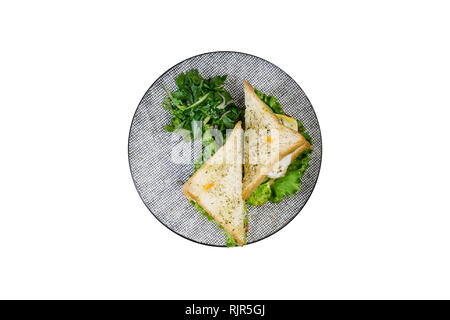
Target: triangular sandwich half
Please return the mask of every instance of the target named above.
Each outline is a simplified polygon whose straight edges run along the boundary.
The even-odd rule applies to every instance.
[[[204,163],[186,183],[183,188],[184,195],[190,200],[197,202],[216,222],[220,226],[233,237],[240,246],[244,245],[246,241],[246,213],[244,207],[244,202],[242,196],[242,185],[243,131],[240,120],[235,126],[232,132],[228,137],[225,144],[205,163]]]
[[[245,105],[245,128],[243,195],[245,201],[261,183],[266,180],[269,174],[281,167],[282,162],[289,162],[284,167],[288,166],[296,156],[309,147],[310,145],[303,135],[289,127],[282,124],[277,116],[266,105],[257,95],[252,87],[248,82],[244,81]]]

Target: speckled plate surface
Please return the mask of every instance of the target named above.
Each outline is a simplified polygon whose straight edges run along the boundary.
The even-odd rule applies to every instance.
[[[201,54],[182,61],[168,70],[153,83],[140,102],[133,118],[129,135],[128,150],[130,169],[137,191],[150,212],[164,225],[179,235],[198,243],[215,246],[225,246],[225,235],[214,223],[210,222],[191,206],[182,193],[182,186],[193,172],[193,164],[176,164],[171,161],[171,150],[180,143],[181,137],[175,138],[173,134],[166,132],[164,128],[171,118],[168,111],[160,107],[166,95],[163,86],[171,91],[176,89],[174,80],[178,74],[196,67],[204,78],[225,74],[229,75],[224,86],[231,94],[238,106],[244,107],[243,81],[246,80],[256,88],[267,94],[277,97],[285,112],[295,118],[300,119],[313,139],[314,150],[311,156],[310,166],[306,171],[302,179],[301,191],[277,204],[268,203],[259,207],[248,206],[249,221],[248,244],[261,240],[275,233],[284,227],[302,210],[312,193],[319,175],[322,155],[322,144],[319,124],[312,105],[299,85],[287,74],[277,66],[261,58],[244,53],[224,51]]]

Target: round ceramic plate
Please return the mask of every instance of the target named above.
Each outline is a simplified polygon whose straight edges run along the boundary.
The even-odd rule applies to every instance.
[[[292,197],[287,197],[278,204],[267,203],[259,207],[248,206],[249,224],[247,243],[250,244],[272,235],[288,224],[302,209],[313,192],[320,171],[322,150],[321,135],[318,120],[310,102],[301,88],[291,77],[278,67],[268,61],[252,55],[236,52],[211,52],[192,57],[181,62],[169,69],[154,82],[145,94],[138,106],[132,121],[129,137],[128,152],[131,173],[138,193],[149,210],[161,223],[174,232],[190,240],[203,244],[215,246],[225,246],[225,236],[215,223],[209,221],[196,210],[183,195],[182,187],[193,171],[193,164],[176,164],[171,159],[171,152],[182,143],[182,138],[164,130],[164,126],[169,123],[171,117],[168,111],[162,108],[162,103],[166,95],[164,87],[171,91],[176,90],[175,79],[178,74],[193,68],[197,69],[204,78],[227,74],[225,85],[238,106],[244,107],[244,98],[243,81],[247,80],[252,86],[269,95],[273,95],[278,99],[286,113],[301,121],[312,138],[314,150],[311,156],[310,165],[302,179],[301,190]]]

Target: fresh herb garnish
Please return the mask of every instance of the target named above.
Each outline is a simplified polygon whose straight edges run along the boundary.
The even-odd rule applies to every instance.
[[[202,136],[207,131],[214,129],[219,130],[224,137],[227,129],[232,129],[237,121],[242,120],[243,116],[243,109],[237,107],[232,100],[230,93],[223,86],[227,76],[225,75],[206,79],[202,77],[197,69],[192,69],[178,75],[175,81],[178,90],[171,92],[166,89],[167,96],[163,102],[163,108],[168,110],[172,116],[169,124],[165,126],[166,131],[181,133],[188,141],[196,139]],[[202,125],[202,129],[201,136],[197,136],[194,127],[196,122],[201,121]]]

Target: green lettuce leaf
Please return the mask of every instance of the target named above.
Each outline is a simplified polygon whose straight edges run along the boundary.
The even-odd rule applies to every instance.
[[[262,205],[268,201],[271,196],[272,191],[270,186],[268,183],[269,179],[265,179],[268,181],[264,183],[263,183],[257,187],[251,195],[246,201],[247,204],[254,206],[258,206]]]
[[[278,101],[274,96],[271,96],[267,95],[256,89],[254,89],[255,92],[258,97],[275,113],[284,115],[285,114],[280,103]]]
[[[294,196],[295,192],[300,191],[301,179],[304,173],[309,165],[310,155],[313,149],[306,149],[292,162],[288,168],[285,176],[277,179],[270,186],[272,191],[271,196],[269,200],[273,203],[279,203],[282,199],[288,195]]]
[[[311,148],[307,148],[309,149],[304,150],[291,164],[288,168],[288,172],[290,170],[299,170],[302,176],[306,170],[309,166],[309,162],[311,158],[311,154],[313,150]]]
[[[222,229],[226,238],[226,246],[229,247],[234,247],[238,246],[238,244],[232,235],[223,229],[223,227],[219,226],[220,229]]]
[[[300,182],[301,175],[296,169],[291,171],[287,171],[284,177],[279,178],[274,181],[271,186],[272,193],[270,199],[271,203],[279,203],[285,196],[289,195],[294,196],[295,192],[300,190],[300,186],[301,180]]]
[[[306,132],[306,129],[299,119],[297,122],[299,129],[300,132],[307,141],[312,145],[313,143],[311,136]]]

